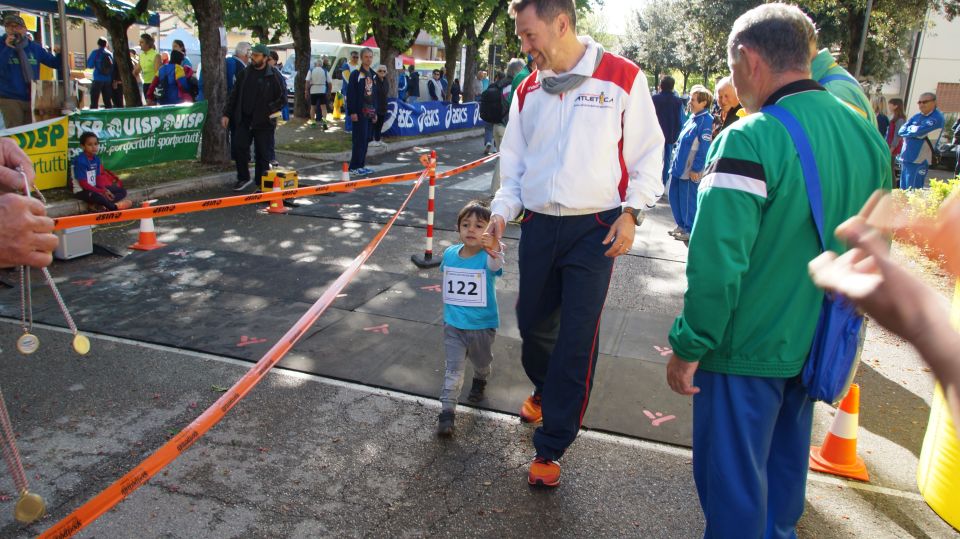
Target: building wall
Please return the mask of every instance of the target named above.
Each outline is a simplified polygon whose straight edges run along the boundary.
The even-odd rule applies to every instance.
[[[960,37],[960,17],[948,22],[942,15],[931,11],[926,18],[914,74],[906,104],[908,117],[919,111],[917,101],[920,94],[924,92],[936,92],[939,83],[960,83]],[[905,73],[901,78],[905,83],[907,77]],[[948,110],[947,112],[959,112],[956,110]],[[902,97],[902,89],[898,94]],[[898,95],[891,95],[887,97],[895,97]]]

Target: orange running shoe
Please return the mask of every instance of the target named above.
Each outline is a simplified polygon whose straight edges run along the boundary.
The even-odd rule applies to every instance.
[[[530,465],[528,476],[528,483],[533,486],[550,487],[555,487],[559,485],[560,481],[561,470],[560,465],[556,462],[537,456]]]
[[[520,418],[523,423],[540,423],[542,420],[541,395],[538,393],[534,393],[525,400],[520,411]]]

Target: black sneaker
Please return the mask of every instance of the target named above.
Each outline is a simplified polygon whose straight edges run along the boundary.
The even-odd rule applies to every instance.
[[[451,436],[454,430],[455,412],[451,411],[441,412],[438,418],[437,433],[438,436]]]
[[[242,180],[238,179],[235,183],[233,187],[233,191],[242,191],[253,185],[254,182],[252,178],[246,180]]]
[[[484,399],[484,393],[487,380],[473,378],[472,385],[467,398],[470,403],[478,403]]]

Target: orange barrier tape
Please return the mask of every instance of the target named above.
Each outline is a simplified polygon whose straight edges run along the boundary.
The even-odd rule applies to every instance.
[[[231,408],[251,391],[262,378],[293,346],[316,321],[356,275],[361,267],[377,248],[400,214],[404,210],[427,176],[427,171],[423,171],[419,175],[408,196],[391,218],[348,267],[311,307],[262,358],[221,397],[185,428],[129,472],[86,503],[43,533],[39,538],[69,538],[119,503],[183,453],[211,428],[219,422]]]
[[[460,166],[444,172],[437,174],[437,179],[442,179],[454,176],[455,175],[480,166],[496,159],[499,157],[499,152]]]
[[[117,211],[96,213],[71,216],[54,219],[55,230],[59,230],[81,226],[96,225],[142,219],[163,217],[171,215],[211,210],[306,196],[345,191],[418,179],[422,172],[413,172],[402,174],[345,182],[341,182],[247,195],[239,195],[221,198],[191,201]]]

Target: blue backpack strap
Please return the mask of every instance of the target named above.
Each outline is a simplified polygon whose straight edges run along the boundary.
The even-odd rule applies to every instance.
[[[799,157],[805,181],[808,198],[812,216],[815,222],[822,249],[826,250],[823,226],[823,210],[821,184],[818,170],[811,146],[803,128],[794,116],[786,109],[778,105],[770,105],[762,108],[761,112],[776,118],[787,130],[793,141]]]
[[[842,81],[853,83],[859,85],[859,83],[855,79],[850,76],[846,74],[835,74],[831,75],[828,75],[822,78],[817,81],[822,86],[827,84],[831,82]]]

